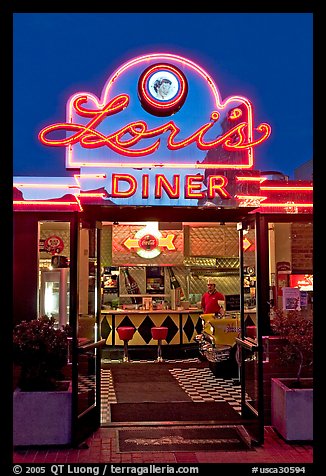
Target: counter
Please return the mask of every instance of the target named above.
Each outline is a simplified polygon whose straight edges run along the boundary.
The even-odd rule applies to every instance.
[[[106,339],[106,345],[112,346],[117,345],[122,345],[116,330],[118,326],[132,326],[137,329],[131,341],[129,341],[129,345],[134,346],[157,345],[157,341],[153,340],[151,336],[151,327],[163,326],[168,327],[168,335],[166,341],[162,341],[162,345],[181,345],[190,344],[197,345],[194,341],[194,337],[201,331],[202,327],[200,316],[202,314],[202,310],[195,308],[185,310],[101,310],[101,337]]]
[[[136,330],[133,339],[128,343],[133,346],[155,345],[158,343],[151,338],[151,327],[164,326],[169,328],[167,340],[162,342],[162,345],[188,345],[192,344],[197,345],[194,341],[195,336],[201,332],[202,328],[201,318],[202,310],[197,308],[191,308],[187,310],[130,310],[124,309],[112,310],[101,310],[101,338],[105,339],[105,344],[111,346],[122,345],[116,330],[119,325],[136,327]],[[244,314],[246,325],[256,325],[256,309],[245,309]]]

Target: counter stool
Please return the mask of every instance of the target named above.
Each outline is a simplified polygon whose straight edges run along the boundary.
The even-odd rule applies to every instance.
[[[152,327],[151,330],[152,337],[153,339],[158,341],[157,356],[156,362],[161,362],[163,361],[161,348],[161,344],[163,339],[166,339],[168,332],[168,327]]]
[[[120,339],[124,342],[124,351],[123,362],[129,362],[128,347],[128,341],[132,339],[136,329],[133,327],[117,327],[117,331]]]

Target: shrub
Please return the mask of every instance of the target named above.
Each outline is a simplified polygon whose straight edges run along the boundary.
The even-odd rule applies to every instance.
[[[56,388],[56,382],[62,378],[61,370],[67,364],[68,342],[68,336],[69,328],[64,329],[55,329],[53,320],[44,317],[28,321],[22,321],[14,327],[13,334],[13,357],[14,363],[20,366],[21,370],[18,385],[22,391],[35,391],[52,390]]]
[[[298,363],[297,375],[296,376],[297,386],[300,386],[301,375],[303,367],[312,367],[313,363],[313,322],[311,318],[307,318],[300,314],[300,311],[288,311],[276,310],[271,325],[272,333],[286,339],[286,345],[281,349],[280,358],[284,363]]]

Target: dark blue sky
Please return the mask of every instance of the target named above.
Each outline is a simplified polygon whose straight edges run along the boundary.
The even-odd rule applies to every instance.
[[[92,92],[99,96],[109,75],[123,63],[141,54],[156,52],[168,52],[185,56],[207,70],[215,81],[223,99],[231,95],[244,95],[254,104],[254,125],[268,121],[272,127],[272,134],[268,141],[257,148],[255,153],[256,161],[255,168],[262,170],[279,170],[293,178],[294,169],[312,158],[313,126],[313,13],[308,13],[15,13],[14,18],[13,60],[14,64],[14,176],[59,176],[72,175],[65,168],[65,153],[63,148],[49,148],[38,142],[37,134],[45,125],[65,121],[65,104],[70,95],[80,90]]]

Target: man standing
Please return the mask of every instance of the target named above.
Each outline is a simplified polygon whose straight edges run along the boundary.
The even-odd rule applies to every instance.
[[[207,286],[208,290],[202,295],[201,304],[204,314],[218,313],[223,315],[224,312],[223,309],[219,303],[219,301],[225,301],[225,296],[221,293],[216,290],[216,286],[213,280],[210,277],[207,282]]]

